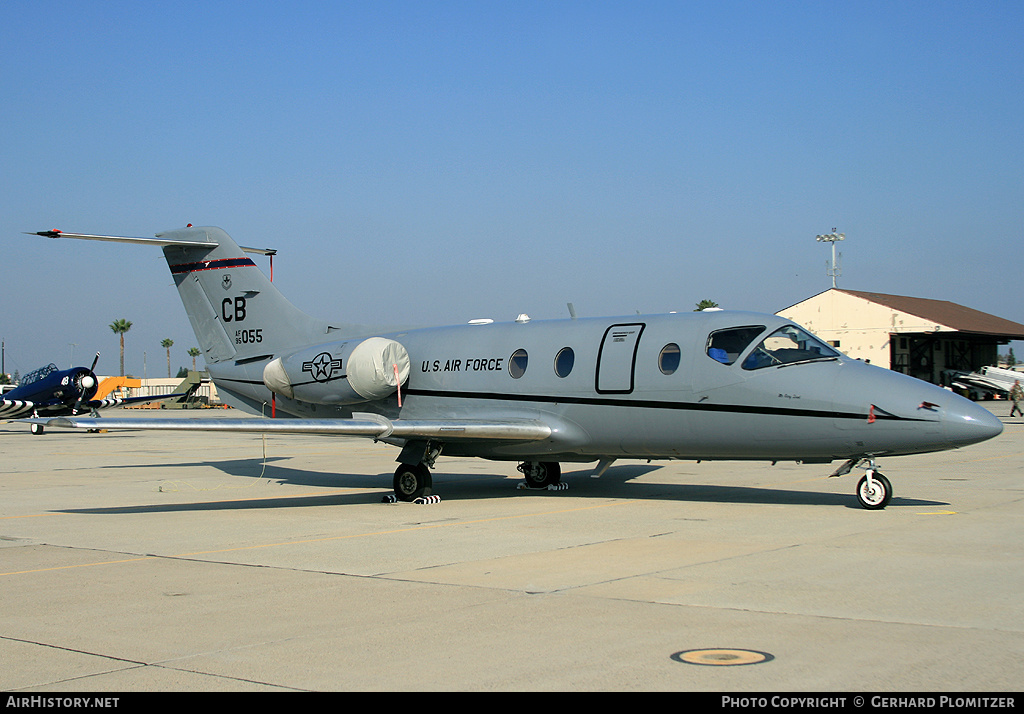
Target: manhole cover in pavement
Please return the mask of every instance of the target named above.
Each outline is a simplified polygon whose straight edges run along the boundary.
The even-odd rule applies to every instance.
[[[683,663],[713,666],[750,665],[770,661],[775,658],[769,653],[749,650],[731,649],[698,649],[678,652],[672,655],[672,659]]]

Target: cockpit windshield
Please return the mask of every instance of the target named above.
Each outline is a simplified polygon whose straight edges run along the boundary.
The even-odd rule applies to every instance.
[[[52,373],[58,371],[58,369],[55,364],[52,363],[44,367],[38,368],[22,378],[21,383],[22,386],[30,384],[40,380]]]
[[[794,325],[789,325],[772,332],[743,360],[742,367],[746,370],[754,370],[767,367],[836,359],[840,357],[840,353],[809,333]]]

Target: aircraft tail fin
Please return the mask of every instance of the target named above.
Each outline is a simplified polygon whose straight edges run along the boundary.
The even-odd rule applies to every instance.
[[[33,234],[53,238],[71,238],[158,246],[162,248],[195,334],[208,365],[233,359],[237,362],[252,361],[303,345],[328,341],[328,336],[342,338],[364,333],[370,328],[348,324],[332,326],[301,311],[285,298],[246,253],[272,254],[276,251],[240,247],[220,227],[190,227],[168,231],[149,238],[68,233],[57,230],[41,231]]]
[[[326,322],[309,316],[287,300],[246,253],[246,249],[239,247],[223,230],[213,227],[189,228],[157,234],[157,238],[164,243],[163,251],[186,311],[207,363],[244,359],[273,354],[297,345],[325,341],[330,328]]]

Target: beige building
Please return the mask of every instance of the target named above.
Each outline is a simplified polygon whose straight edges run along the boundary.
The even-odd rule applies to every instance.
[[[998,347],[1024,338],[1024,325],[978,311],[952,302],[832,288],[776,313],[805,327],[847,355],[920,378],[933,383],[948,383],[947,370],[971,372],[997,362]]]
[[[176,400],[169,400],[140,403],[127,408],[193,408],[209,406],[222,406],[215,385],[205,372],[190,372],[188,378],[161,378],[141,379],[130,377],[96,376],[101,384],[96,398],[113,397],[131,398],[156,396],[166,394],[189,392],[189,398],[183,402]]]

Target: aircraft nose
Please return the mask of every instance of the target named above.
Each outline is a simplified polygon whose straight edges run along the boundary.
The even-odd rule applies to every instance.
[[[985,408],[967,400],[961,400],[956,405],[946,409],[943,419],[943,428],[946,438],[956,446],[964,446],[976,443],[998,436],[1003,430],[1003,425],[998,418]]]

